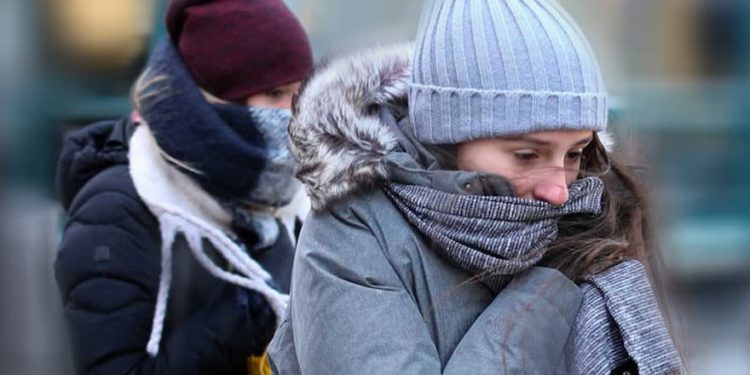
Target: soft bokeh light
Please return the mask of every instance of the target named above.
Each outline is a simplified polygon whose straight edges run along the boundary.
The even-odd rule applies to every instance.
[[[50,2],[47,17],[53,37],[52,41],[64,56],[87,68],[106,67],[113,69],[122,69],[143,53],[152,30],[154,9],[152,0],[109,0],[104,2],[96,0],[58,0]]]

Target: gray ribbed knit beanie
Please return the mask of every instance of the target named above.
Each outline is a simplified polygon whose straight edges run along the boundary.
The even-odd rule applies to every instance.
[[[607,123],[607,96],[598,63],[588,42],[577,25],[555,0],[427,0],[427,4],[419,26],[409,96],[410,116],[418,139],[427,144],[454,144],[470,140],[499,137],[548,130],[605,130]]]

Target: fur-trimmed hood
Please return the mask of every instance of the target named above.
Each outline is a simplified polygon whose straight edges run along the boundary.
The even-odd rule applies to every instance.
[[[408,112],[408,88],[411,78],[413,44],[399,44],[365,50],[327,62],[320,66],[304,85],[293,107],[293,117],[289,130],[292,151],[299,164],[298,177],[305,185],[314,210],[323,209],[335,201],[371,187],[379,181],[390,179],[389,161],[387,157],[408,137],[407,143],[416,141],[405,126],[395,127],[383,119],[382,110],[386,108],[398,117],[405,118]],[[606,149],[611,150],[615,142],[607,131],[597,133]],[[464,174],[459,179],[477,178],[477,174]],[[490,189],[505,188],[496,180],[495,187]]]
[[[378,113],[379,108],[387,106],[403,110],[407,105],[408,84],[411,77],[412,46],[408,43],[392,46],[375,48],[334,60],[320,66],[304,86],[293,108],[293,119],[290,125],[291,148],[299,163],[298,178],[305,184],[314,209],[321,209],[336,200],[347,196],[356,191],[369,187],[387,175],[383,158],[398,145],[397,137],[381,120]]]

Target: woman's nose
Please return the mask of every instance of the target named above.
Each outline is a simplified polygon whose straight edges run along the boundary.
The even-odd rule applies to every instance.
[[[553,171],[551,171],[544,176],[537,180],[533,189],[533,195],[534,199],[546,202],[557,207],[564,204],[569,200],[569,194],[567,185],[566,176],[564,169]]]

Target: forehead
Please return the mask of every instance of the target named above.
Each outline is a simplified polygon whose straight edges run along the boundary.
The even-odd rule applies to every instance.
[[[593,131],[587,130],[580,131],[580,130],[571,131],[567,130],[563,130],[559,131],[548,131],[528,133],[517,135],[499,138],[495,140],[505,143],[509,142],[522,143],[528,143],[543,146],[562,146],[575,145],[585,143],[589,143],[593,138]]]
[[[297,81],[299,82],[295,82],[280,86],[274,88],[274,89],[279,90],[291,91],[295,91],[300,88],[301,82]]]

